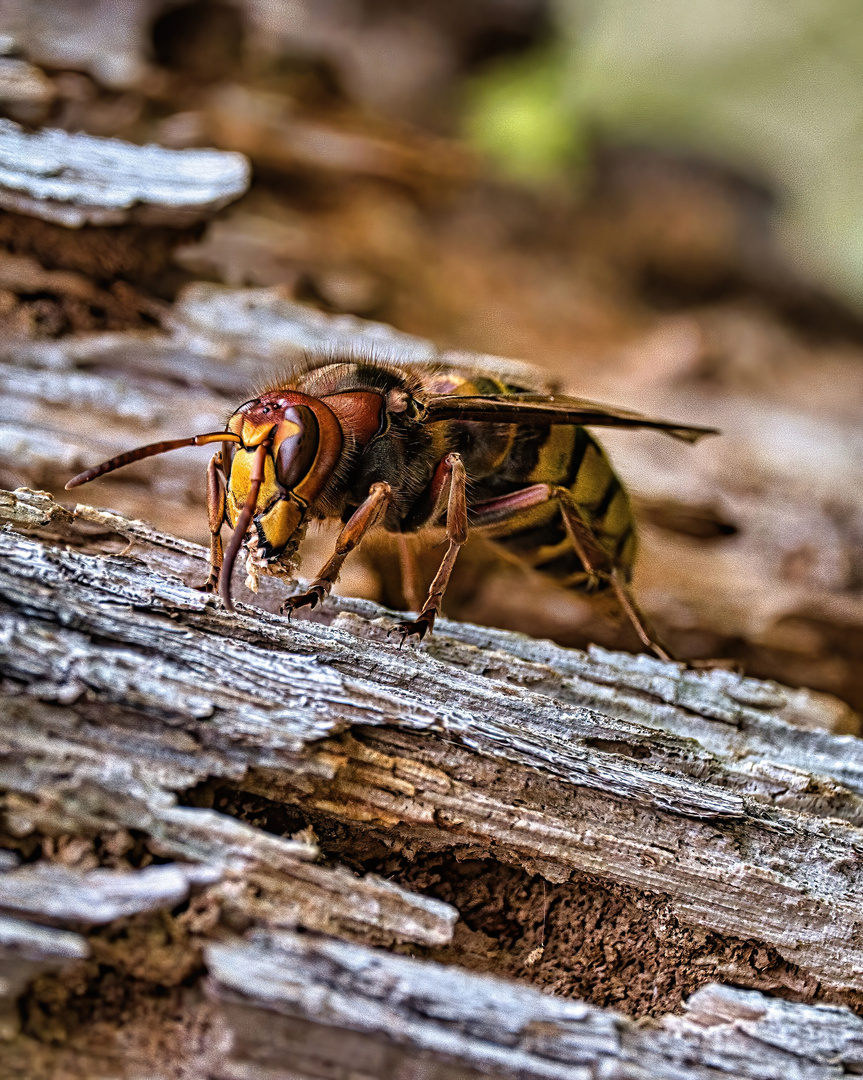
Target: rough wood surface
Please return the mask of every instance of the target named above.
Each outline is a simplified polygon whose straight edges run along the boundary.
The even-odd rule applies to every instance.
[[[189,450],[113,474],[77,495],[114,511],[65,508],[41,493],[0,495],[0,1080],[367,1080],[394,1077],[829,1077],[863,1072],[861,1009],[863,1005],[863,755],[856,739],[863,700],[863,521],[860,324],[781,277],[749,194],[720,194],[697,176],[675,187],[641,152],[600,174],[582,209],[491,184],[459,145],[372,116],[390,98],[409,120],[423,86],[441,131],[454,84],[422,57],[453,50],[453,18],[351,17],[363,4],[285,6],[273,0],[206,5],[165,0],[8,0],[0,12],[0,316],[0,487],[61,487],[70,474],[127,447],[207,429],[305,350],[386,351],[404,362],[454,359],[430,340],[539,359],[543,373],[513,365],[515,382],[549,381],[576,393],[723,428],[724,437],[685,453],[663,439],[608,433],[612,460],[635,497],[642,529],[635,591],[678,655],[739,657],[751,670],[839,697],[602,650],[574,651],[475,623],[515,628],[570,644],[627,642],[588,602],[514,568],[481,566],[474,542],[462,554],[438,634],[402,651],[385,638],[393,613],[362,599],[336,599],[292,626],[277,615],[282,588],[272,581],[235,619],[190,586],[204,579],[203,454]],[[374,540],[348,563],[344,590],[399,606],[399,578]],[[246,189],[248,156],[259,171],[253,193],[205,233],[198,223]],[[313,570],[327,538],[309,541],[303,571]],[[321,313],[297,300],[398,325]],[[381,71],[380,40],[403,60]],[[8,121],[63,128],[30,135]],[[222,282],[176,289],[187,274]],[[452,55],[475,55],[462,37]]]
[[[50,129],[29,133],[10,120],[0,120],[0,207],[69,227],[117,225],[129,222],[186,228],[238,198],[248,188],[250,177],[249,163],[241,154],[201,149],[173,150],[153,145],[140,147],[127,142]]]
[[[460,853],[459,858],[488,857],[538,875],[553,886],[584,876],[652,899],[667,921],[733,940],[755,941],[781,958],[796,996],[858,1001],[863,987],[863,932],[859,912],[863,834],[863,757],[856,739],[830,733],[843,723],[843,707],[833,699],[717,671],[698,673],[642,656],[574,652],[512,634],[445,622],[427,646],[400,649],[386,640],[389,614],[368,602],[335,599],[315,621],[286,619],[244,606],[234,618],[180,580],[202,577],[204,551],[118,515],[85,507],[70,512],[39,493],[19,492],[0,501],[0,669],[4,682],[1,771],[7,863],[0,874],[0,912],[18,928],[5,945],[13,997],[33,972],[51,972],[98,945],[93,927],[152,918],[153,909],[200,911],[174,965],[184,971],[203,950],[211,990],[237,1033],[273,1023],[247,1016],[274,1008],[313,1026],[367,1030],[377,1053],[393,1040],[485,1072],[505,1069],[498,1042],[511,1046],[513,1034],[450,1044],[434,1026],[420,1034],[346,992],[341,1006],[314,981],[333,964],[377,971],[391,961],[372,952],[320,952],[292,937],[265,939],[307,957],[292,975],[297,991],[266,991],[275,961],[254,937],[244,944],[236,936],[247,928],[302,928],[355,942],[434,950],[450,943],[458,914],[450,904],[320,860],[315,835],[278,836],[277,813],[290,813],[404,850]],[[213,785],[223,785],[271,809],[243,821],[206,802]],[[21,959],[27,919],[79,936],[54,940],[36,935]],[[285,1076],[258,1058],[259,1074],[236,1062],[213,1076]],[[428,981],[423,962],[393,959],[395,977]],[[440,996],[452,996],[461,977],[469,995],[477,977],[444,970]],[[703,975],[752,980],[752,971],[717,961]],[[526,993],[537,1009],[585,1010]],[[560,1075],[548,1064],[525,1061],[525,1075]],[[239,981],[254,970],[257,982],[238,1006]],[[269,1049],[277,1056],[288,1046],[275,1033]],[[331,1002],[317,1017],[311,1002]],[[239,1033],[225,1045],[246,1046]]]
[[[185,1003],[185,1043],[174,1048],[174,1058],[144,1061],[136,1055],[147,1043],[131,1029],[123,1046],[37,1048],[32,1040],[17,1038],[3,1049],[8,1076],[34,1076],[33,1063],[47,1074],[100,1080],[122,1075],[165,1078],[181,1075],[220,1080],[361,1080],[418,1075],[434,1080],[455,1080],[483,1076],[546,1080],[602,1076],[614,1080],[715,1080],[725,1076],[822,1080],[858,1073],[863,1065],[863,1021],[845,1008],[798,1005],[737,988],[710,984],[689,998],[685,1012],[646,1029],[608,1011],[538,993],[534,989],[315,935],[257,931],[248,940],[207,945],[205,999]],[[11,919],[0,922],[0,943],[13,942],[22,957],[18,970],[25,980],[35,970],[79,958],[86,945],[79,935],[27,925],[27,934],[8,929]]]

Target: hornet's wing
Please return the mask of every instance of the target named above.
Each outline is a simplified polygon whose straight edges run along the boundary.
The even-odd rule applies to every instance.
[[[503,396],[474,396],[440,395],[426,398],[426,424],[446,420],[534,425],[575,424],[583,426],[650,428],[661,431],[675,438],[692,443],[707,435],[719,434],[718,429],[649,418],[635,412],[562,395],[514,394]]]

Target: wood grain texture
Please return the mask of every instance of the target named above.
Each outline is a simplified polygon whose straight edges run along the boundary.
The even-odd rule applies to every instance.
[[[125,1041],[129,1057],[103,1037],[87,1052],[19,1037],[4,1046],[4,1060],[12,1075],[105,1078],[120,1075],[136,1076],[140,1067],[159,1080],[179,1075],[205,1076],[213,1080],[355,1080],[419,1075],[430,1080],[460,1080],[478,1076],[562,1079],[602,1076],[617,1080],[717,1080],[724,1076],[824,1080],[858,1073],[863,1065],[863,1021],[845,1008],[788,1003],[756,992],[713,984],[691,996],[684,1013],[647,1028],[581,1002],[556,998],[519,985],[320,936],[279,931],[256,931],[247,940],[209,944],[204,952],[208,971],[202,1000],[186,1001],[182,1017],[185,1040],[170,1059],[135,1060],[136,1034],[129,1025]],[[27,935],[17,933],[32,967],[73,960],[81,951],[74,934],[31,926]],[[10,937],[3,922],[0,926],[0,944]]]
[[[243,607],[234,618],[182,580],[203,577],[204,549],[112,512],[61,506],[45,494],[24,491],[0,496],[0,672],[3,678],[0,778],[6,851],[0,871],[0,970],[6,983],[1,1034],[24,1075],[116,1076],[132,1046],[171,1028],[151,1010],[174,1008],[188,1067],[224,1079],[407,1075],[422,1062],[423,1075],[710,1077],[717,1075],[827,1077],[853,1070],[861,1059],[861,1022],[847,1010],[774,1001],[755,992],[707,987],[693,996],[686,1014],[645,1030],[608,1011],[491,977],[381,950],[432,949],[450,943],[459,913],[450,904],[321,858],[313,831],[284,836],[259,814],[244,821],[207,802],[206,792],[219,784],[273,807],[372,836],[403,850],[492,857],[558,884],[582,875],[653,898],[668,919],[703,932],[763,943],[794,967],[799,986],[852,997],[863,989],[861,754],[856,740],[840,734],[844,708],[831,698],[717,671],[698,673],[642,656],[566,650],[517,635],[444,621],[428,645],[400,649],[385,639],[392,615],[369,602],[335,598],[310,622]],[[73,984],[106,1001],[102,980],[117,967],[137,972],[139,1000],[129,1005],[126,1049],[82,1021],[52,1043],[57,999]],[[154,918],[174,925],[170,944],[153,949]],[[147,1049],[154,1063],[179,1050]],[[195,988],[175,1000],[181,977]]]
[[[412,1075],[409,1063],[424,1062],[421,1075],[436,1078],[483,1075],[554,1078],[608,1077],[617,1080],[740,1077],[822,1078],[856,1072],[863,1063],[863,1021],[844,1010],[793,1005],[741,990],[713,985],[692,996],[685,1016],[669,1018],[657,1029],[640,1029],[612,1014],[450,968],[372,953],[364,947],[281,934],[262,935],[241,946],[211,946],[209,993],[223,1004],[236,1036],[227,1061],[215,1074],[220,1077],[268,1077],[341,1075],[382,1076]],[[315,1031],[320,1024],[339,1033]]]

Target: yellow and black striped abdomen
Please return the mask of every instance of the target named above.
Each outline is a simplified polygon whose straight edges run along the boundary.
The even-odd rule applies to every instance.
[[[546,426],[469,422],[452,424],[450,429],[452,448],[461,451],[467,472],[469,506],[476,506],[540,483],[569,490],[585,525],[626,580],[630,578],[636,547],[635,527],[630,502],[603,449],[584,427],[568,424]],[[484,534],[514,557],[572,588],[584,588],[591,581],[573,545],[557,500],[523,510],[482,530]],[[518,393],[519,389],[487,374],[449,370],[429,379],[428,390],[457,395],[504,395]]]
[[[507,455],[499,463],[494,476],[485,477],[474,485],[470,502],[474,504],[541,483],[569,490],[583,522],[608,556],[611,564],[629,579],[636,548],[635,527],[629,498],[602,448],[585,428],[573,425],[558,425],[545,428],[515,426]],[[584,588],[590,580],[574,547],[563,517],[559,502],[555,500],[518,512],[489,530],[490,537],[511,555],[571,588]]]

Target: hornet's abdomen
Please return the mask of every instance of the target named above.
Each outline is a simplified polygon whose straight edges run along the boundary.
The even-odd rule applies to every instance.
[[[570,423],[541,427],[531,425],[475,423],[456,425],[469,483],[469,504],[475,506],[537,484],[547,484],[570,491],[582,518],[611,563],[628,581],[636,551],[636,533],[630,500],[601,446],[584,428]],[[557,580],[563,586],[581,590],[591,584],[602,589],[607,583],[590,578],[574,547],[558,502],[551,501],[520,511],[482,532],[520,561]],[[446,391],[457,395],[512,394],[521,389],[490,379],[464,378],[448,373]]]

